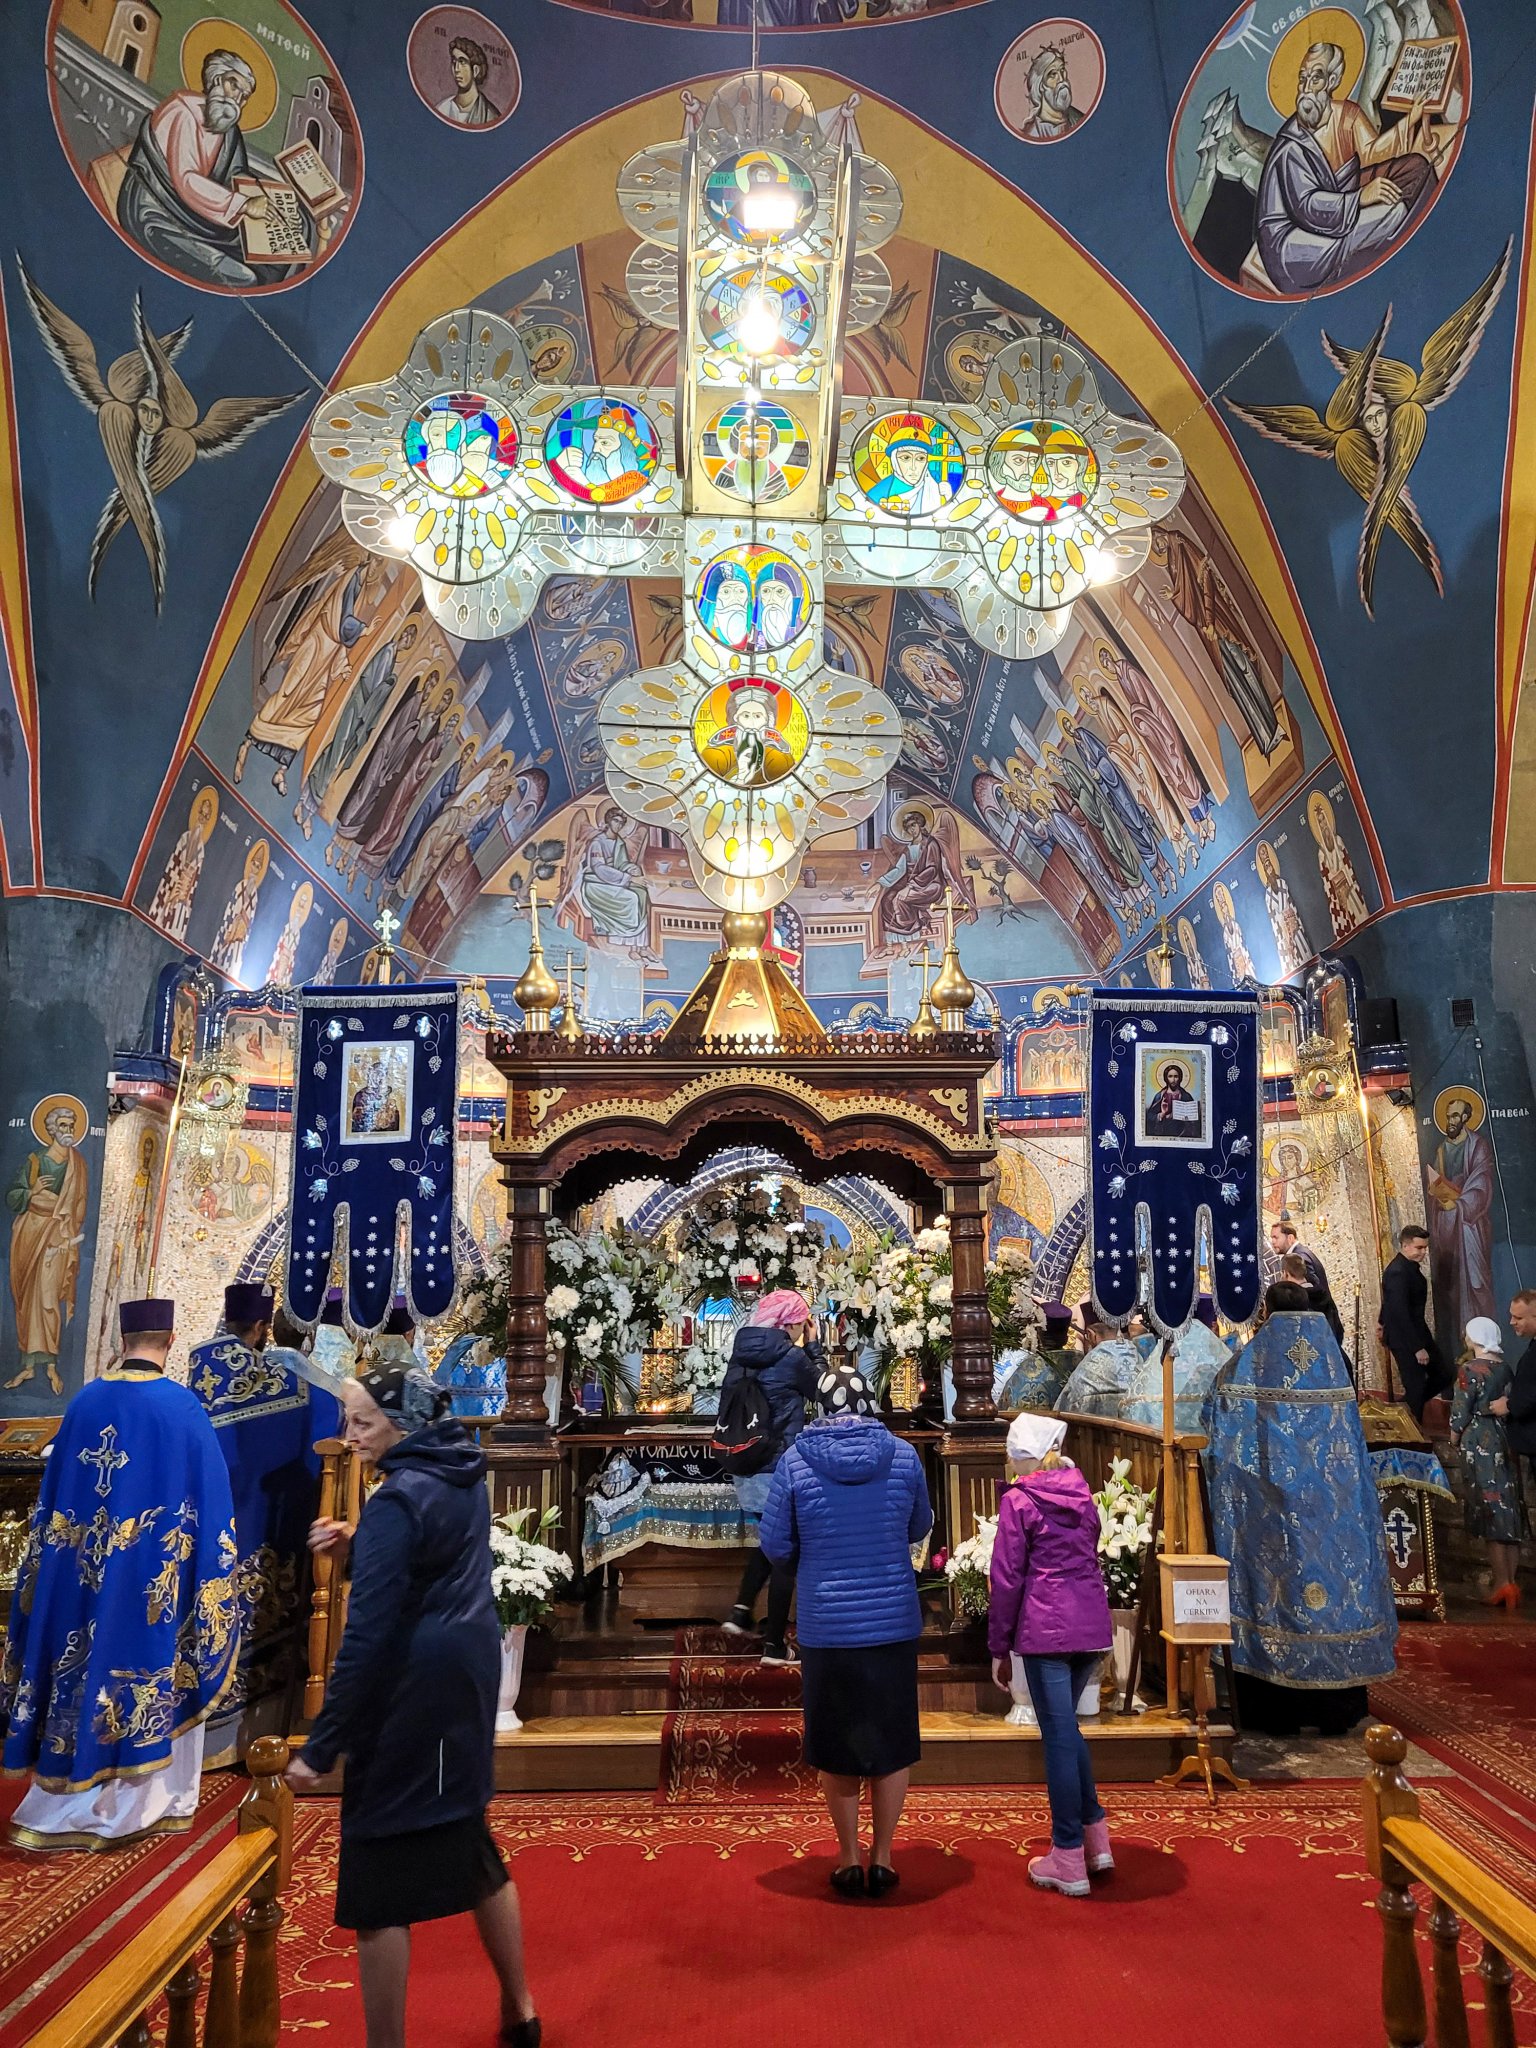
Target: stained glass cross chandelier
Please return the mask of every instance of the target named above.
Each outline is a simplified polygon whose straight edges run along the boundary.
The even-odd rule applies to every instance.
[[[599,707],[609,792],[630,816],[681,835],[703,892],[724,910],[763,912],[791,893],[808,844],[871,815],[903,742],[899,710],[878,688],[823,664],[823,610],[829,584],[950,590],[970,634],[985,651],[1014,659],[1046,653],[1065,633],[1074,600],[1092,585],[1123,579],[1147,559],[1149,528],[1178,504],[1185,468],[1170,439],[1106,406],[1088,360],[1066,340],[1034,334],[1000,351],[975,405],[934,405],[844,394],[843,341],[881,318],[892,291],[880,250],[900,226],[902,196],[890,171],[858,149],[846,123],[823,126],[807,93],[789,77],[754,70],[721,84],[684,137],[642,150],[619,173],[618,208],[641,240],[627,267],[629,296],[649,322],[678,331],[676,385],[572,387],[536,383],[514,326],[474,307],[445,314],[424,329],[396,377],[329,397],[315,414],[309,442],[322,471],[345,487],[343,519],[363,546],[417,568],[430,611],[460,639],[501,637],[524,623],[550,575],[681,579],[683,641],[676,661],[624,678]]]

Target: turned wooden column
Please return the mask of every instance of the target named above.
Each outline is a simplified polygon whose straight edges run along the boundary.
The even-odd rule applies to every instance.
[[[545,1397],[549,1344],[545,1302],[547,1291],[547,1221],[551,1212],[551,1192],[546,1186],[509,1183],[509,1237],[512,1249],[506,1399],[501,1423],[523,1430],[549,1428]]]
[[[953,1286],[951,1313],[952,1369],[956,1392],[954,1418],[965,1423],[995,1420],[996,1412],[992,1397],[993,1363],[993,1330],[986,1298],[987,1219],[981,1183],[952,1183],[945,1187],[945,1207],[949,1217]]]

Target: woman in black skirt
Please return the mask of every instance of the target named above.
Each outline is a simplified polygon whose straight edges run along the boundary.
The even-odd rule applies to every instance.
[[[920,1756],[916,1653],[922,1624],[910,1548],[932,1528],[933,1513],[916,1451],[885,1428],[866,1382],[849,1366],[824,1373],[816,1396],[821,1418],[803,1429],[778,1466],[758,1538],[766,1557],[796,1566],[806,1761],[816,1768],[838,1836],[839,1858],[830,1882],[844,1896],[882,1896],[899,1882],[890,1854],[912,1767]],[[870,1779],[873,1835],[868,1871],[862,1866],[859,1839],[860,1780]]]
[[[448,1397],[419,1366],[381,1363],[345,1384],[346,1438],[361,1461],[384,1476],[364,1505],[354,1534],[331,1520],[312,1525],[310,1547],[340,1557],[351,1538],[352,1576],[347,1621],[321,1713],[288,1777],[295,1790],[310,1788],[345,1756],[336,1912],[337,1924],[357,1931],[367,2048],[403,2048],[411,1925],[470,1911],[501,1986],[501,2040],[511,2048],[539,2048],[540,2028],[525,1981],[519,1904],[484,1817],[493,1788],[494,1720],[499,1671],[499,1630],[492,1592],[485,1456],[457,1422],[444,1416]]]

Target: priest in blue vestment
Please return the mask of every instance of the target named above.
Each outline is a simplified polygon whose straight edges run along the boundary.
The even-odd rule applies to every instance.
[[[1204,1434],[1210,1393],[1232,1356],[1231,1348],[1216,1334],[1214,1304],[1210,1296],[1200,1296],[1192,1322],[1173,1340],[1174,1428],[1175,1435]],[[1163,1358],[1160,1344],[1141,1359],[1133,1371],[1120,1407],[1122,1420],[1161,1430],[1163,1418]]]
[[[285,1693],[296,1673],[305,1615],[308,1529],[318,1510],[321,1461],[313,1446],[322,1439],[341,1435],[341,1406],[320,1372],[299,1351],[270,1344],[275,1297],[259,1283],[236,1283],[225,1288],[223,1329],[190,1353],[188,1384],[205,1406],[228,1470],[233,1499],[238,1562],[241,1647],[236,1676],[208,1727],[204,1768],[230,1762],[237,1756],[242,1719],[259,1701]]]
[[[1304,1310],[1305,1291],[1280,1283],[1267,1291],[1267,1319],[1221,1374],[1209,1398],[1206,1462],[1217,1552],[1231,1560],[1232,1651],[1244,1724],[1282,1735],[1306,1725],[1341,1734],[1366,1711],[1365,1686],[1394,1673],[1397,1622],[1380,1509],[1354,1389],[1345,1358],[1322,1313]]]
[[[188,1827],[197,1805],[206,1722],[234,1677],[239,1640],[234,1521],[229,1478],[207,1415],[195,1394],[163,1375],[175,1325],[173,1303],[151,1299],[121,1305],[124,1359],[71,1398],[51,1449],[15,1591],[0,1687],[4,1772],[33,1777],[12,1821],[12,1840],[28,1848],[101,1848],[148,1833]]]

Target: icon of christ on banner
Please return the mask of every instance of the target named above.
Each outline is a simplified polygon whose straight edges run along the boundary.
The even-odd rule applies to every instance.
[[[1140,1047],[1144,1142],[1151,1143],[1206,1146],[1209,1142],[1208,1075],[1205,1048],[1180,1048],[1177,1057],[1169,1057],[1167,1046],[1153,1044]]]

